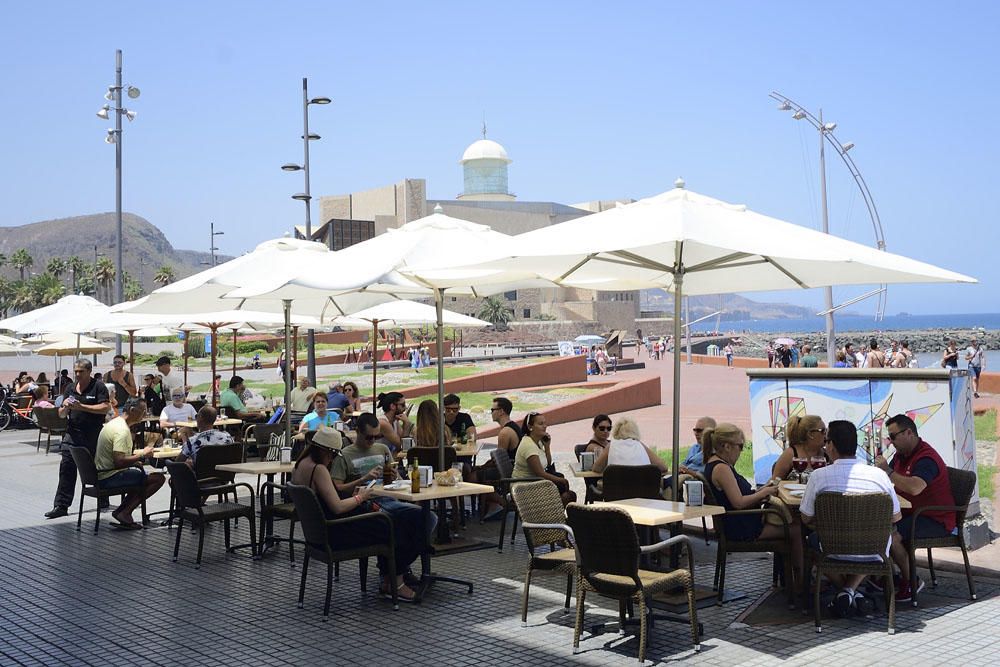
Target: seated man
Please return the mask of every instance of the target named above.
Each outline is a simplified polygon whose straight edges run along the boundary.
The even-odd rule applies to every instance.
[[[381,478],[384,465],[393,466],[391,452],[385,444],[376,442],[381,433],[378,419],[370,413],[363,413],[358,417],[357,438],[355,443],[341,450],[341,455],[335,458],[331,470],[331,475],[338,492],[343,496],[352,495],[356,487],[362,486],[372,480]],[[321,429],[314,438],[327,433],[330,429]]]
[[[332,410],[342,410],[350,406],[350,400],[343,392],[343,384],[340,382],[335,382],[330,385],[330,390],[327,395],[328,408]]]
[[[445,434],[451,437],[452,442],[457,441],[463,443],[476,441],[476,428],[470,415],[460,411],[460,397],[455,394],[447,394],[443,399],[445,423],[450,432]]]
[[[186,395],[182,387],[174,387],[171,391],[171,403],[163,408],[159,416],[159,424],[164,433],[176,432],[176,436],[184,443],[195,432],[189,427],[178,427],[176,422],[188,422],[196,420],[196,413],[194,407],[185,401]]]
[[[133,454],[133,440],[131,428],[142,419],[146,411],[145,401],[136,397],[130,397],[123,405],[122,414],[105,424],[98,437],[94,460],[98,473],[98,484],[101,489],[109,489],[138,486],[144,486],[143,491],[127,493],[120,504],[112,513],[115,527],[131,530],[141,529],[142,525],[133,520],[132,513],[143,501],[153,495],[164,484],[165,476],[160,472],[147,473],[143,469],[133,466],[152,453],[153,447],[148,445],[137,454]]]
[[[894,534],[892,556],[900,570],[901,579],[896,595],[897,602],[910,601],[914,593],[919,593],[924,587],[923,581],[917,578],[917,591],[911,591],[910,572],[905,542],[911,540],[911,528],[918,538],[944,537],[956,531],[956,513],[949,511],[929,510],[920,514],[913,529],[912,510],[931,506],[953,506],[954,501],[946,466],[939,454],[927,443],[920,438],[914,421],[905,414],[897,414],[886,421],[887,436],[897,451],[890,465],[882,455],[875,458],[875,465],[887,473],[899,494],[911,502],[912,509],[904,512],[902,521],[897,524],[898,533]]]
[[[303,375],[298,377],[298,385],[290,391],[290,408],[293,413],[305,414],[311,410],[313,397],[318,391],[316,388],[309,385],[309,379],[307,375]]]
[[[704,475],[705,465],[701,437],[706,429],[716,427],[716,421],[711,417],[705,417],[699,418],[692,430],[696,440],[691,446],[686,457],[679,465],[678,493],[679,499],[683,499],[683,483],[695,473]],[[672,475],[665,477],[663,484],[664,489],[672,489]]]
[[[245,389],[244,379],[239,376],[233,376],[229,383],[229,388],[221,393],[219,403],[221,408],[227,409],[228,416],[238,418],[246,422],[259,422],[264,421],[265,415],[259,411],[248,411],[241,397]]]
[[[206,405],[199,410],[196,418],[198,429],[198,433],[189,438],[184,444],[177,460],[188,463],[193,468],[199,451],[202,447],[233,444],[233,437],[225,431],[214,428],[217,417],[217,412],[212,406]]]
[[[898,497],[887,475],[880,469],[867,465],[857,458],[857,430],[853,423],[843,420],[834,420],[828,426],[828,438],[824,449],[833,464],[814,471],[810,477],[800,507],[800,513],[803,524],[810,525],[815,515],[815,504],[818,494],[828,492],[845,494],[884,493],[892,499],[893,522],[899,521],[901,516]],[[833,603],[834,614],[842,617],[851,615],[856,612],[862,615],[870,614],[874,609],[874,601],[866,597],[858,590],[865,577],[861,575],[828,575],[832,582],[840,589]],[[838,560],[877,561],[877,555],[838,555]],[[891,535],[886,543],[885,556],[890,556]],[[820,546],[814,540],[815,532],[810,541],[814,549]]]
[[[314,393],[312,404],[314,408],[303,417],[298,429],[300,433],[308,431],[315,431],[324,426],[332,427],[340,418],[337,413],[328,410],[327,401],[327,396],[321,392]]]

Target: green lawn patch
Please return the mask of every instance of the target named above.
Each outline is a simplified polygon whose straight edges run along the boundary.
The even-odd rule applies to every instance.
[[[985,413],[974,417],[975,435],[976,440],[982,440],[995,441],[998,439],[996,425],[996,410],[991,409]]]
[[[753,470],[752,443],[748,442],[743,451],[735,466],[738,473],[753,483]],[[672,463],[671,454],[671,450],[658,449],[654,451],[669,467]],[[680,448],[679,461],[683,462],[687,456],[691,448],[690,446]]]
[[[977,466],[977,478],[980,498],[987,498],[992,501],[994,497],[994,477],[997,472],[997,467],[980,463]]]

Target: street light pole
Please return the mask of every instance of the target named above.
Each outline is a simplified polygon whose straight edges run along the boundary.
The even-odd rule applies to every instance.
[[[215,236],[224,235],[225,231],[220,231],[216,232],[214,229],[214,222],[210,222],[210,242],[211,264],[213,267],[217,265],[216,256],[216,252],[219,248],[215,246]]]
[[[119,48],[116,52],[116,70],[114,100],[115,104],[115,135],[117,140],[115,144],[115,175],[116,233],[117,244],[116,253],[116,268],[114,285],[116,302],[120,303],[124,301],[122,273],[124,268],[123,259],[123,226],[122,203],[122,120],[122,79],[123,57],[122,52]],[[122,352],[122,335],[115,335],[115,351],[119,356]]]
[[[304,160],[302,165],[290,163],[282,166],[284,171],[297,171],[302,170],[304,174],[304,192],[292,195],[293,199],[302,201],[305,205],[305,234],[306,240],[312,240],[310,174],[309,141],[321,139],[319,135],[313,135],[309,133],[308,110],[310,104],[326,105],[332,101],[325,97],[309,98],[307,78],[303,77],[302,82],[303,117],[303,136]],[[316,386],[315,340],[315,331],[310,328],[307,332],[307,372],[311,385]]]
[[[824,123],[822,109],[819,109],[819,136],[820,146],[819,153],[822,214],[822,232],[829,235],[829,225],[827,187],[825,160],[826,127]],[[825,303],[826,342],[828,365],[832,369],[836,361],[836,351],[835,328],[833,310],[833,299],[832,286],[827,286],[824,291]]]

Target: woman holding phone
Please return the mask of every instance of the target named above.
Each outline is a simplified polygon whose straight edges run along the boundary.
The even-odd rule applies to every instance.
[[[546,433],[547,426],[545,416],[537,412],[531,412],[525,417],[522,427],[523,436],[517,449],[512,476],[513,479],[533,478],[546,479],[554,483],[559,491],[564,505],[576,501],[576,494],[569,490],[569,483],[563,476],[555,472],[550,449],[551,437]]]

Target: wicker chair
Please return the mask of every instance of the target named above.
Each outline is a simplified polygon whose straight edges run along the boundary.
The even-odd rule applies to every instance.
[[[294,504],[290,502],[283,502],[265,503],[266,490],[274,490],[280,498],[286,491],[285,486],[265,481],[258,492],[260,508],[260,521],[258,542],[263,550],[265,546],[265,537],[271,542],[288,542],[290,564],[294,567],[295,562],[294,553],[294,543],[305,544],[302,540],[295,540],[295,526],[298,519]],[[273,535],[265,536],[266,525],[276,519],[284,519],[289,521],[289,533],[288,538],[280,538]]]
[[[273,460],[277,460],[277,445],[271,445],[271,435],[283,435],[285,431],[285,425],[282,420],[275,424],[254,424],[248,427],[244,435],[244,446],[249,446],[251,443],[256,445],[260,461]],[[295,429],[292,430],[294,435]]]
[[[612,501],[635,498],[661,499],[662,473],[656,466],[650,464],[641,466],[621,465],[611,465],[606,468],[603,475],[603,496],[605,501]]]
[[[728,553],[747,553],[772,552],[782,556],[785,584],[789,599],[789,605],[794,607],[795,601],[792,573],[792,545],[789,520],[785,513],[774,507],[732,511],[728,510],[723,514],[713,515],[713,527],[718,539],[716,565],[713,583],[713,589],[717,591],[717,602],[721,605],[724,595],[725,573]],[[759,539],[747,542],[726,539],[725,522],[727,517],[747,515],[774,516],[783,529],[783,537],[779,539]],[[717,499],[711,484],[707,482],[704,486],[705,502],[712,505],[723,505]]]
[[[170,473],[171,483],[176,499],[175,517],[179,518],[172,561],[177,562],[184,521],[188,520],[197,525],[199,529],[199,536],[196,569],[200,569],[203,550],[205,525],[212,522],[225,521],[225,544],[227,551],[231,550],[230,520],[245,516],[249,521],[252,555],[257,558],[258,551],[256,542],[254,492],[250,484],[240,483],[212,487],[212,493],[224,493],[231,491],[235,494],[236,487],[241,486],[246,487],[250,495],[250,505],[245,505],[235,502],[223,502],[207,505],[202,500],[203,490],[199,485],[194,472],[186,463],[170,461],[166,464]]]
[[[932,586],[938,586],[931,551],[932,547],[960,547],[963,556],[966,576],[971,601],[977,599],[964,537],[964,525],[969,503],[976,485],[977,477],[975,472],[962,470],[947,466],[947,472],[950,482],[955,505],[951,506],[930,506],[917,509],[903,521],[913,521],[914,525],[911,529],[911,535],[915,535],[915,522],[918,516],[928,510],[955,511],[957,534],[934,538],[913,538],[907,545],[908,558],[911,575],[912,605],[917,606],[917,579],[915,562],[916,550],[926,547],[928,564]]]
[[[579,649],[579,640],[584,618],[586,592],[591,591],[620,601],[620,614],[624,616],[624,603],[633,602],[638,603],[640,622],[639,662],[644,663],[648,622],[646,599],[655,593],[683,586],[687,594],[691,627],[691,637],[696,650],[700,650],[697,616],[693,584],[694,572],[694,558],[691,540],[682,534],[646,547],[640,547],[634,523],[626,511],[613,507],[590,506],[571,503],[567,508],[567,517],[576,545],[578,571],[576,620],[574,634],[574,653]],[[640,555],[660,551],[677,544],[685,545],[688,558],[687,567],[667,572],[643,570],[639,567]]]
[[[291,497],[303,531],[306,545],[299,590],[298,607],[303,608],[305,587],[309,561],[313,558],[327,564],[327,578],[324,611],[324,621],[328,620],[335,564],[347,560],[359,559],[362,592],[366,590],[368,557],[380,556],[386,559],[389,580],[394,582],[396,577],[395,552],[395,540],[391,516],[383,512],[373,512],[336,519],[327,519],[315,493],[310,487],[288,483],[285,487]],[[388,523],[388,541],[383,544],[372,544],[354,548],[338,549],[336,544],[331,544],[328,527],[347,524],[358,521],[383,521]],[[391,586],[393,607],[398,611],[398,597],[395,586]]]
[[[110,489],[103,489],[99,487],[98,473],[108,471],[97,469],[91,451],[85,447],[69,445],[69,450],[72,458],[77,468],[81,482],[81,493],[78,514],[77,531],[81,530],[83,504],[84,498],[88,496],[99,500],[116,496],[121,496],[133,492],[145,492],[145,484],[129,487],[122,487]],[[148,521],[145,499],[142,503],[142,523],[147,525]],[[94,534],[98,533],[99,529],[101,512],[98,507],[95,520]]]
[[[888,612],[888,634],[895,634],[895,593],[892,575],[892,561],[885,554],[892,530],[892,500],[887,494],[879,493],[851,494],[825,492],[818,495],[816,500],[814,526],[820,545],[820,551],[812,551],[812,561],[816,568],[816,578],[814,594],[814,621],[817,634],[822,631],[820,608],[820,591],[823,573],[852,574],[862,574],[885,577],[883,582]],[[870,554],[879,556],[880,560],[864,561],[838,560],[837,555]]]
[[[500,494],[504,502],[500,533],[498,543],[498,552],[502,553],[508,513],[514,511],[514,521],[511,534],[511,544],[514,544],[519,515],[516,504],[511,494],[511,489],[514,484],[526,482],[540,481],[536,477],[513,479],[513,464],[506,450],[496,449],[491,452],[491,456],[501,477],[498,481]]]
[[[577,570],[575,551],[572,547],[571,532],[566,524],[566,513],[557,487],[547,479],[528,483],[514,485],[510,490],[522,519],[522,527],[530,554],[522,599],[522,626],[526,626],[529,591],[533,572],[537,570],[567,575],[565,610],[569,609],[571,599],[573,580]],[[548,551],[541,551],[545,547],[549,547]]]
[[[53,436],[61,437],[66,432],[68,425],[68,419],[59,417],[58,412],[58,408],[43,408],[35,407],[34,412],[39,430],[36,448],[36,453],[40,448],[40,443],[42,434],[46,434],[47,438],[46,445],[46,456],[50,452],[51,440]]]

